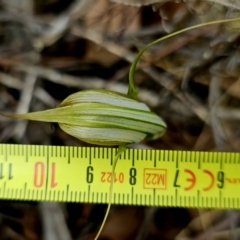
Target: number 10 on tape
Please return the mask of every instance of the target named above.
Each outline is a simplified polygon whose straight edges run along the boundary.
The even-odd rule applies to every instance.
[[[233,208],[240,209],[240,153],[214,152],[178,151],[154,150],[137,150],[129,149],[120,156],[113,178],[114,184],[113,203],[117,204],[157,206],[221,208]],[[0,199],[24,200],[55,201],[98,203],[109,203],[109,186],[112,175],[112,161],[117,152],[115,148],[62,147],[56,146],[17,145],[0,144]]]

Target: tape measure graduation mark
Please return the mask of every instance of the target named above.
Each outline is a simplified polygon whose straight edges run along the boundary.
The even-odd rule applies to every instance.
[[[138,150],[128,149],[119,159],[114,177],[114,183],[113,204],[169,206],[190,207],[225,208],[240,208],[240,153],[214,152],[176,151],[154,150]],[[0,199],[24,200],[57,201],[95,203],[108,203],[109,185],[111,179],[112,161],[118,149],[110,148],[70,147],[0,144]]]

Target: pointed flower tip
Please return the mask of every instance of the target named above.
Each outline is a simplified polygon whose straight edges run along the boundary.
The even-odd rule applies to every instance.
[[[40,121],[51,122],[55,122],[56,114],[55,116],[56,109],[51,109],[49,110],[34,112],[20,114],[6,113],[0,113],[2,115],[6,117],[11,118],[27,120]]]
[[[21,116],[25,114],[18,114],[8,113],[4,113],[0,112],[0,116],[1,115],[5,117],[10,118],[20,119],[23,117]]]
[[[137,101],[126,95],[111,91],[99,89],[101,90],[86,90],[75,93],[69,96],[62,102],[58,108],[44,111],[24,114],[2,114],[8,117],[41,121],[54,122],[58,122],[62,130],[71,135],[83,141],[94,144],[108,146],[122,145],[132,143],[136,143],[150,136],[155,139],[161,136],[165,131],[166,125],[162,119],[154,113],[143,103]]]

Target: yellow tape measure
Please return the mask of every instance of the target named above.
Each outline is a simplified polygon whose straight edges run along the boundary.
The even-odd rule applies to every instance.
[[[120,156],[114,176],[114,184],[113,203],[118,204],[154,206],[161,206],[219,208],[240,208],[240,153],[216,152],[174,151],[129,149]],[[0,144],[0,199],[24,200],[57,201],[92,203],[109,203],[109,186],[111,178],[112,161],[118,149],[111,148],[68,147]]]

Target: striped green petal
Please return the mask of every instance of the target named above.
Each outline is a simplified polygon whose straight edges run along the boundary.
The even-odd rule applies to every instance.
[[[60,123],[59,125],[61,129],[70,135],[88,143],[99,145],[108,146],[112,146],[124,144],[134,143],[139,142],[145,138],[146,134],[137,131],[127,130],[126,129],[108,128],[105,129],[101,128],[81,127],[73,125],[65,124]]]
[[[60,107],[72,105],[78,103],[101,103],[110,104],[114,106],[125,107],[133,109],[140,110],[150,111],[150,110],[146,104],[136,101],[124,94],[123,94],[108,90],[99,89],[97,90],[83,90],[83,91],[72,94],[65,99],[60,105]]]

